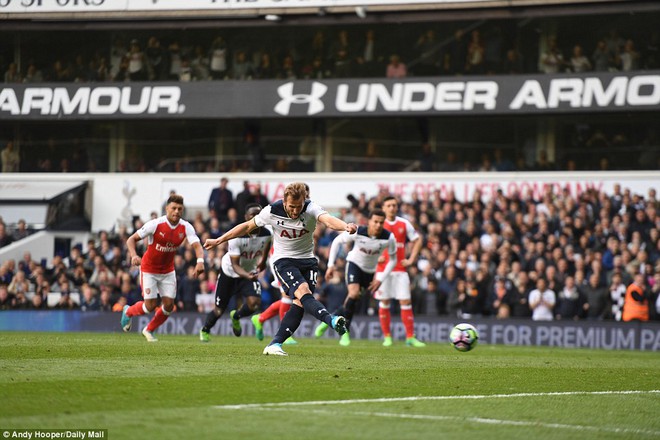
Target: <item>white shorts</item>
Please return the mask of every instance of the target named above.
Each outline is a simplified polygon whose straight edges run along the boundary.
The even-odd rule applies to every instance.
[[[144,299],[156,299],[159,295],[162,297],[168,297],[174,299],[176,296],[176,277],[175,270],[166,274],[157,274],[140,272],[140,283],[142,290],[142,295]]]
[[[408,272],[392,272],[384,279],[382,271],[375,274],[377,280],[382,281],[380,288],[374,293],[374,298],[378,300],[388,300],[392,299],[401,300],[411,300],[410,283]]]

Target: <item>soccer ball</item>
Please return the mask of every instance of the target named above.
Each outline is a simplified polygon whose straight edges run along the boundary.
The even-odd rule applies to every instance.
[[[451,345],[458,351],[465,352],[472,350],[477,344],[479,337],[477,329],[473,325],[466,323],[460,323],[454,327],[450,333],[449,337]]]

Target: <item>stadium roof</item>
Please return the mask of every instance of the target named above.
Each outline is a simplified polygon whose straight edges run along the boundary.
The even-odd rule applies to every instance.
[[[82,28],[99,29],[107,26],[116,29],[123,26],[133,28],[180,26],[193,27],[214,27],[222,20],[222,26],[252,26],[357,24],[362,23],[446,21],[481,19],[500,19],[547,16],[611,13],[623,12],[631,13],[660,10],[660,2],[628,0],[415,0],[408,2],[400,0],[189,0],[185,2],[174,0],[120,0],[101,2],[80,2],[76,5],[62,5],[54,0],[44,0],[36,6],[22,7],[17,1],[0,8],[0,20],[4,20],[3,29],[25,30],[25,25],[34,28]]]

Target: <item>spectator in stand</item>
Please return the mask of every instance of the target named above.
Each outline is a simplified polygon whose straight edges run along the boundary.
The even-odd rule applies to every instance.
[[[623,50],[625,44],[625,40],[620,36],[618,30],[614,29],[611,29],[608,34],[605,38],[607,49],[610,55],[611,59],[618,60],[620,54]]]
[[[294,62],[293,58],[290,54],[286,54],[283,59],[280,67],[276,76],[277,79],[296,79],[298,76],[297,68]]]
[[[157,81],[164,80],[166,76],[165,73],[165,55],[159,39],[155,36],[151,36],[148,41],[145,51],[145,59],[147,67],[148,77],[149,81]]]
[[[522,56],[516,48],[512,48],[507,51],[506,56],[503,64],[502,71],[505,74],[521,74],[524,70],[523,65]]]
[[[582,46],[578,44],[574,46],[572,56],[570,60],[571,70],[576,73],[587,72],[591,70],[592,66],[589,60],[583,53]]]
[[[344,52],[347,59],[350,59],[353,55],[351,51],[352,47],[349,41],[349,34],[345,29],[341,29],[337,34],[336,38],[331,44],[327,53],[328,58],[327,62],[330,67],[336,64],[336,58],[338,54],[342,51]]]
[[[27,68],[25,76],[23,79],[23,83],[38,83],[43,82],[43,76],[41,71],[37,67],[34,63],[30,63]]]
[[[557,303],[555,307],[555,319],[560,320],[577,320],[584,316],[588,308],[588,304],[585,297],[576,286],[574,277],[568,276],[565,281],[564,287],[560,289],[557,295]]]
[[[13,62],[9,64],[7,71],[4,74],[4,83],[21,83],[22,79],[21,75],[18,69],[18,65]]]
[[[619,56],[619,64],[622,71],[627,72],[632,71],[639,70],[641,65],[641,54],[637,51],[633,40],[629,39],[625,42],[623,50]]]
[[[91,311],[99,311],[101,307],[101,303],[97,294],[94,290],[89,284],[86,283],[81,286],[81,299],[80,310],[84,312]]]
[[[169,45],[167,49],[164,53],[165,57],[165,67],[166,77],[168,80],[177,81],[181,80],[182,69],[183,59],[180,46],[178,41],[174,40]]]
[[[14,308],[15,302],[15,298],[9,294],[8,289],[8,285],[0,280],[0,311],[5,310],[9,310]]]
[[[26,304],[27,300],[25,299],[25,295],[29,292],[33,292],[33,287],[30,281],[26,278],[25,274],[22,270],[18,270],[13,277],[8,287],[8,292],[16,298],[17,303]]]
[[[415,76],[434,76],[439,73],[438,58],[437,50],[439,45],[434,29],[428,29],[419,36],[413,48],[417,57],[417,64],[414,69]]]
[[[269,202],[268,198],[262,193],[261,188],[261,183],[256,183],[252,188],[250,202],[255,203],[263,207],[268,206]]]
[[[9,140],[4,149],[0,153],[0,157],[2,164],[2,173],[14,173],[20,171],[20,157],[19,152],[15,150],[13,141]]]
[[[444,71],[451,75],[460,75],[464,73],[467,60],[468,45],[464,37],[464,31],[461,29],[457,29],[454,34],[454,37],[450,43],[443,57]]]
[[[465,66],[466,73],[479,75],[485,73],[485,48],[481,37],[481,33],[477,30],[473,30],[471,33],[471,40],[468,46],[467,51],[466,68]]]
[[[120,38],[115,38],[112,47],[110,48],[109,63],[109,68],[110,80],[117,80],[116,78],[120,71],[120,67],[128,51],[125,42]]]
[[[234,207],[233,192],[227,188],[228,180],[226,177],[221,177],[220,186],[212,190],[209,198],[208,205],[209,213],[220,221],[226,221],[228,218],[228,213],[230,209]]]
[[[225,41],[223,37],[219,36],[213,41],[209,52],[210,74],[212,79],[215,80],[224,79],[228,74],[228,64],[229,52]]]
[[[482,316],[484,309],[484,305],[486,298],[486,293],[482,286],[478,284],[474,277],[470,274],[466,279],[463,291],[459,290],[457,292],[458,294],[456,299],[459,306],[459,317],[462,319],[470,319]],[[460,280],[457,286],[457,290],[461,285]]]
[[[244,218],[245,212],[245,208],[248,204],[252,202],[252,195],[249,182],[246,179],[243,183],[243,190],[236,195],[235,201],[234,205],[237,213],[237,218]],[[264,205],[260,205],[263,207]],[[217,237],[212,238],[218,238]]]
[[[514,299],[514,287],[511,281],[502,277],[496,277],[490,298],[488,298],[488,313],[501,319],[511,317],[512,302]]]
[[[194,50],[194,56],[190,62],[190,64],[192,71],[192,76],[194,80],[199,81],[205,81],[210,79],[210,67],[208,57],[204,49],[201,45],[197,45]]]
[[[484,60],[485,72],[490,75],[502,73],[502,59],[504,43],[502,28],[496,25],[486,35],[484,46]]]
[[[128,74],[131,81],[146,81],[148,78],[147,68],[144,54],[137,39],[132,39],[129,50],[126,56],[128,63]]]
[[[626,290],[622,314],[622,321],[648,321],[650,317],[650,296],[647,290],[646,281],[644,275],[638,272],[634,277],[633,283],[630,284]]]
[[[268,52],[262,52],[259,65],[254,68],[254,79],[271,79],[275,78],[276,74],[276,69],[272,62],[272,55]],[[309,77],[314,77],[313,75]]]
[[[558,47],[556,37],[550,37],[548,40],[547,50],[542,54],[540,62],[542,72],[548,74],[555,74],[563,71],[566,64],[563,55]]]
[[[178,287],[176,297],[176,305],[180,311],[197,311],[196,299],[196,295],[200,293],[200,280],[196,277],[195,266],[187,266],[186,275],[182,277],[178,284]]]
[[[429,172],[436,171],[437,167],[437,162],[435,154],[432,149],[430,144],[428,142],[424,142],[421,149],[416,158],[416,170],[424,172]]]
[[[14,241],[13,240],[11,236],[8,232],[5,223],[4,223],[0,221],[0,248],[1,248],[10,244]]]
[[[59,290],[60,298],[58,302],[55,307],[59,309],[63,309],[70,310],[79,307],[79,303],[74,300],[72,293],[77,293],[75,289],[72,288],[68,279],[64,276],[59,282]]]
[[[251,79],[254,75],[254,70],[252,64],[248,59],[245,51],[240,50],[236,52],[231,71],[230,78],[237,80],[246,80]]]
[[[110,289],[106,287],[100,289],[99,300],[99,311],[108,312],[112,312],[114,303],[113,302],[112,293]]]
[[[549,321],[553,320],[553,311],[556,301],[556,296],[555,292],[548,288],[548,282],[543,278],[538,278],[536,285],[536,289],[532,290],[529,295],[529,305],[532,311],[532,319],[535,321]]]
[[[335,56],[333,60],[333,70],[335,78],[349,78],[354,76],[353,71],[352,61],[349,57],[348,52],[344,48],[340,48]]]
[[[386,78],[394,78],[396,79],[401,78],[405,78],[407,75],[407,71],[406,66],[400,59],[399,55],[395,54],[390,56],[390,61],[387,66],[386,73]]]
[[[599,72],[604,72],[609,71],[614,63],[614,59],[612,58],[610,53],[607,48],[605,40],[599,40],[596,48],[592,56],[592,62],[594,67],[594,71]]]
[[[510,316],[520,318],[528,318],[531,316],[532,312],[529,306],[529,294],[533,289],[528,276],[527,272],[521,271],[514,280],[514,289],[512,289],[510,302],[511,312]]]
[[[375,37],[375,33],[373,29],[368,29],[365,33],[365,38],[356,54],[356,75],[362,77],[376,77],[381,75],[383,62],[383,57],[380,50],[381,48]]]

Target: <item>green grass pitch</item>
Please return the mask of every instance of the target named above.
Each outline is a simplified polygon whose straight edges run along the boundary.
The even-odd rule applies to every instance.
[[[301,339],[299,345],[286,347],[289,357],[262,356],[264,343],[252,338],[215,337],[206,345],[191,337],[163,335],[158,343],[147,343],[139,333],[129,334],[1,332],[0,337],[0,429],[108,429],[109,439],[357,439],[633,439],[660,438],[660,354],[651,352],[612,351],[479,345],[469,353],[459,353],[448,345],[432,344],[422,349],[407,348],[400,342],[387,349],[374,341],[354,341],[350,347],[340,347],[334,339]]]

